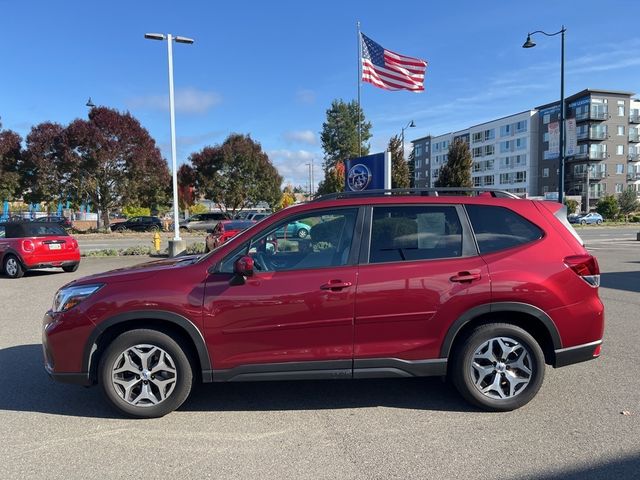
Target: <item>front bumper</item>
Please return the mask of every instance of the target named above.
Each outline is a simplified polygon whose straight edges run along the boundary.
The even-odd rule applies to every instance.
[[[555,362],[554,367],[561,367],[594,359],[600,357],[600,349],[602,344],[602,340],[596,341],[581,345],[555,350]]]

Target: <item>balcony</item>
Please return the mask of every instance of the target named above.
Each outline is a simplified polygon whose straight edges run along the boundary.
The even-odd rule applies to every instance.
[[[577,141],[593,140],[597,140],[599,141],[607,139],[609,133],[605,130],[598,129],[599,130],[591,129],[585,132],[577,132]]]
[[[589,181],[593,181],[595,182],[600,180],[604,178],[606,178],[606,172],[589,172]],[[573,179],[574,180],[579,180],[583,181],[587,179],[587,173],[585,172],[582,172],[578,173],[574,173],[572,177]]]
[[[572,161],[594,160],[599,161],[608,158],[606,151],[588,151],[586,152],[578,152],[572,157],[565,159],[569,161],[574,160]]]
[[[627,179],[630,181],[635,181],[640,180],[640,171],[638,172],[629,172],[627,175]]]
[[[595,109],[591,108],[589,112],[585,112],[577,113],[575,118],[577,122],[585,121],[590,120],[602,121],[608,119],[609,113],[608,115],[608,110]]]
[[[636,162],[640,161],[640,153],[629,153],[627,156],[629,162]]]
[[[628,140],[629,138],[629,142],[635,143],[640,142],[640,134],[636,132],[630,132],[629,135]]]
[[[640,122],[640,114],[630,114],[629,117],[629,123],[634,124],[639,124]]]

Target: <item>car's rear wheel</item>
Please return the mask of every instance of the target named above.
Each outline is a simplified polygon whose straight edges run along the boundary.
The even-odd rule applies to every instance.
[[[79,267],[79,264],[75,264],[75,265],[64,266],[62,267],[63,271],[67,273],[71,273],[77,271]]]
[[[160,227],[158,225],[154,225],[150,227],[150,231],[153,232],[158,232],[160,231]]]
[[[595,222],[599,225],[602,224],[602,220],[598,220]]]
[[[4,272],[8,277],[13,278],[21,278],[24,274],[24,269],[21,264],[19,260],[16,256],[10,254],[5,256],[3,263],[3,268]]]
[[[494,323],[480,326],[473,330],[455,349],[450,372],[455,386],[466,400],[486,410],[493,411],[510,411],[521,407],[530,401],[538,392],[543,382],[545,367],[545,359],[541,347],[529,333],[514,325],[502,323]]]
[[[300,228],[297,232],[297,237],[301,239],[303,239],[307,237],[308,236],[308,232],[306,229],[302,228]]]
[[[99,363],[99,383],[109,403],[122,413],[132,417],[145,418],[161,417],[178,408],[188,398],[193,382],[192,368],[183,348],[174,339],[163,333],[155,330],[139,329],[126,332],[117,337],[106,349]]]

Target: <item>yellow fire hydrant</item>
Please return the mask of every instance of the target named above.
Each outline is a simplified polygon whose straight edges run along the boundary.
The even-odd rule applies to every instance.
[[[153,240],[152,242],[154,247],[156,251],[156,253],[159,253],[161,246],[161,237],[159,233],[159,232],[156,231],[153,236]]]

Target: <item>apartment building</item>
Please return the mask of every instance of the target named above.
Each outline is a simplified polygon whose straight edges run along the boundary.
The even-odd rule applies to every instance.
[[[460,131],[436,136],[430,135],[412,141],[416,163],[414,174],[415,187],[432,187],[447,159],[448,147],[458,137],[468,142],[473,157],[472,178],[476,187],[493,187],[521,195],[554,197],[558,191],[559,146],[559,126],[560,102],[556,101],[536,108],[476,125]],[[565,131],[565,195],[583,196],[583,204],[592,209],[599,198],[607,194],[617,194],[630,187],[640,195],[640,100],[633,98],[634,93],[605,90],[586,89],[565,99],[565,119],[575,121],[575,140]]]
[[[475,187],[493,187],[522,195],[532,190],[532,183],[537,177],[531,174],[531,168],[537,169],[537,122],[532,119],[536,116],[536,111],[526,111],[517,114],[470,127],[466,129],[437,136],[422,137],[413,141],[415,162],[414,181],[416,187],[430,187],[434,185],[442,167],[448,160],[448,150],[451,143],[459,139],[465,141],[469,146],[473,158],[472,177]]]
[[[583,205],[589,205],[589,209],[594,208],[599,198],[608,194],[620,194],[628,187],[640,192],[640,102],[632,98],[633,92],[586,89],[565,99],[565,118],[576,122],[576,143],[573,149],[569,133],[565,133],[566,144],[565,155],[565,195],[581,195]],[[540,135],[538,139],[541,154],[538,169],[540,187],[538,193],[543,195],[558,190],[559,153],[553,133],[558,125],[560,101],[538,107]]]

